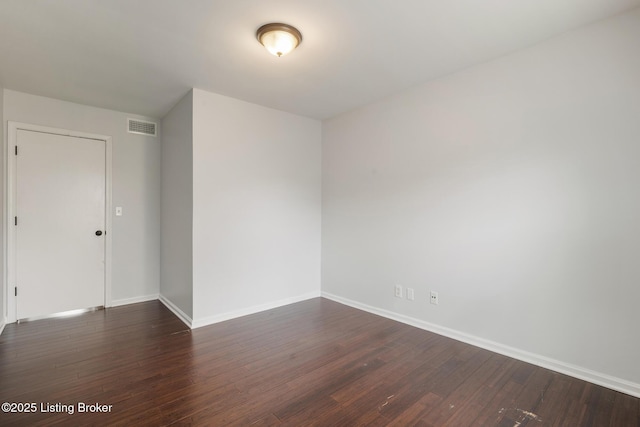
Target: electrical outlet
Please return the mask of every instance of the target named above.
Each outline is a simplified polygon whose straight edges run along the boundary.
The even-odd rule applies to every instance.
[[[403,296],[403,293],[402,286],[396,284],[394,290],[395,288],[395,297],[400,298],[404,297]]]
[[[407,299],[413,301],[415,299],[414,290],[413,288],[407,288]]]
[[[439,302],[438,292],[432,291],[430,293],[430,303],[438,306]]]

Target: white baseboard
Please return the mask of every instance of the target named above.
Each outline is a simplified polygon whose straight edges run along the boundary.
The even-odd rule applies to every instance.
[[[193,325],[193,321],[191,318],[172,302],[161,294],[157,297],[163,305],[164,305],[171,311],[184,323],[190,328],[193,328],[192,323]]]
[[[298,296],[276,301],[258,305],[239,310],[194,320],[192,324],[192,328],[197,328],[225,321],[244,316],[272,309],[310,299],[319,297],[321,296],[320,291],[316,291]]]
[[[6,318],[2,318],[4,319],[0,320],[0,335],[1,335],[6,325]]]
[[[159,294],[153,294],[149,295],[131,298],[115,300],[112,300],[111,307],[115,307],[120,306],[137,303],[150,301],[159,299]]]
[[[329,299],[342,304],[419,328],[497,353],[567,375],[636,397],[640,397],[640,384],[635,383],[622,379],[550,358],[525,351],[485,339],[414,318],[371,306],[322,291],[322,297]]]

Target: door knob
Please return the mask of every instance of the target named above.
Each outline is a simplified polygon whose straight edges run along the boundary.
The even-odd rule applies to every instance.
[[[97,236],[100,236],[104,233],[100,230],[99,230],[95,232],[96,237]]]

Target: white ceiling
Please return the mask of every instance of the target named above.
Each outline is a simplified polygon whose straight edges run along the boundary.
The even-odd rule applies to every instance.
[[[323,119],[371,102],[410,87],[531,45],[579,26],[640,6],[639,0],[232,0],[0,0],[0,85],[10,89],[91,105],[161,118],[192,87],[198,88],[306,116]],[[282,59],[271,56],[255,39],[255,30],[264,23],[274,21],[292,24],[302,32],[304,40],[297,50]]]

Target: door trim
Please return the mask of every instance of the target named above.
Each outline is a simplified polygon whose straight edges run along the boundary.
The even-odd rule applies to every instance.
[[[16,244],[15,227],[13,221],[15,215],[16,187],[16,162],[15,149],[18,130],[23,130],[105,141],[105,220],[106,224],[105,245],[105,278],[104,307],[110,307],[112,302],[112,268],[111,264],[112,258],[112,240],[113,232],[111,211],[112,213],[112,136],[94,134],[44,126],[8,121],[8,140],[6,152],[6,165],[4,205],[5,220],[3,224],[4,269],[3,292],[5,296],[5,311],[8,323],[17,322],[17,300],[13,291],[16,284]]]

